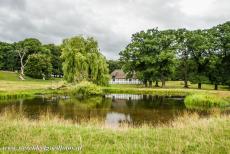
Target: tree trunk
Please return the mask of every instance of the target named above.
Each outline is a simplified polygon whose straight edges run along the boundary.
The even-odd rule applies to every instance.
[[[158,82],[157,80],[155,83],[155,87],[159,87]]]
[[[161,77],[162,87],[165,87],[165,79],[163,75],[161,75]]]
[[[147,86],[147,81],[144,81],[144,84],[146,88]]]
[[[218,84],[215,84],[215,86],[214,90],[218,90]]]
[[[188,82],[186,78],[184,81],[184,88],[188,88]]]
[[[201,89],[201,83],[198,83],[198,89]]]
[[[21,73],[20,73],[23,77],[24,75],[24,66],[21,66]]]
[[[165,80],[163,78],[162,83],[162,87],[165,87]]]
[[[188,88],[188,72],[187,74],[188,70],[188,66],[187,62],[185,62],[184,75],[184,88]]]
[[[20,56],[20,58],[21,70],[19,78],[22,80],[24,80],[24,70],[23,57]]]
[[[149,87],[152,88],[152,81],[149,81]]]
[[[21,71],[19,77],[21,80],[25,80],[24,75],[24,66],[22,64],[21,69]]]

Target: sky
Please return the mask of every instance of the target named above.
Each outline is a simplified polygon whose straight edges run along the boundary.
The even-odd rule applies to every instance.
[[[230,0],[0,0],[0,41],[10,42],[14,42],[22,40],[26,38],[37,38],[43,43],[51,43],[60,44],[63,39],[78,35],[82,35],[86,37],[93,37],[98,41],[100,50],[108,59],[119,59],[119,52],[124,49],[126,45],[130,42],[132,34],[133,34],[139,31],[157,27],[160,29],[179,28],[195,29],[202,28],[208,28],[225,22],[230,20]]]

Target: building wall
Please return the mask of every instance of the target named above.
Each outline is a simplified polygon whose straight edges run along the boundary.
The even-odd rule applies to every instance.
[[[129,94],[108,94],[104,96],[107,98],[109,98],[123,100],[139,100],[143,99],[143,95]]]
[[[136,79],[111,79],[109,83],[110,84],[142,84],[142,82],[140,80]]]

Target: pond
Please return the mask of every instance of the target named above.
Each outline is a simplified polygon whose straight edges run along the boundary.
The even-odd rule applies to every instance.
[[[76,122],[89,121],[94,119],[99,120],[103,122],[107,125],[110,125],[116,127],[123,123],[126,123],[133,126],[137,126],[143,124],[157,125],[162,124],[168,124],[173,120],[185,114],[192,113],[197,113],[200,117],[210,116],[211,113],[207,110],[199,110],[187,109],[183,101],[184,97],[170,97],[162,96],[142,95],[120,94],[111,94],[101,97],[79,98],[72,98],[64,96],[38,96],[32,99],[25,99],[13,100],[0,103],[0,113],[11,113],[16,116],[20,114],[29,119],[39,119],[41,116],[52,115]],[[230,112],[229,110],[224,110],[222,114],[229,114]]]

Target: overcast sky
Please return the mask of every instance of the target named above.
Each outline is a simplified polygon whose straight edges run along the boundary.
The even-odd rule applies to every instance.
[[[230,0],[0,0],[0,41],[15,42],[30,37],[34,37],[39,39],[44,43],[51,43],[60,44],[64,38],[67,38],[76,35],[94,36],[98,40],[100,49],[105,56],[110,59],[118,59],[118,54],[128,43],[133,33],[155,27],[159,27],[159,29],[174,28],[186,28],[190,29],[203,28],[208,28],[213,26],[230,20]]]

